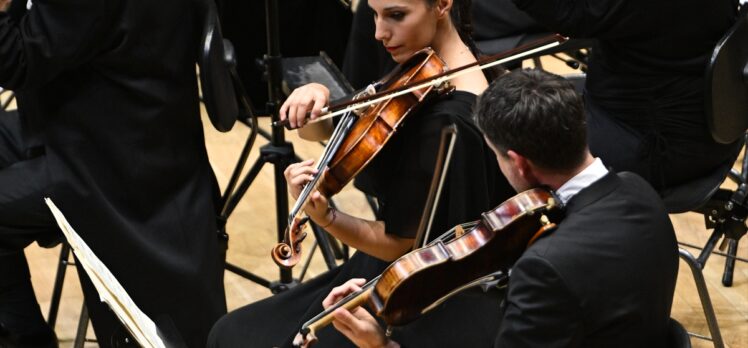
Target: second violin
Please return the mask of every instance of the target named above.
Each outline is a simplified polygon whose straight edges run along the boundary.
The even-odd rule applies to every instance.
[[[561,202],[548,190],[536,188],[518,194],[492,210],[483,214],[482,219],[467,231],[459,226],[439,238],[426,247],[414,250],[392,263],[380,276],[369,282],[360,291],[350,295],[303,325],[294,344],[305,347],[316,340],[315,332],[333,321],[333,311],[339,308],[353,308],[365,303],[389,326],[399,326],[411,322],[469,284],[495,271],[509,268],[536,239],[552,230],[562,218]]]

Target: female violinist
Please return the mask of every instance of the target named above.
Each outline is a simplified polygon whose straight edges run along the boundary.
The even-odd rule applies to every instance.
[[[411,114],[383,148],[355,179],[355,185],[364,192],[376,198],[379,208],[374,222],[329,208],[327,199],[319,193],[313,193],[305,210],[310,219],[341,241],[358,250],[351,259],[340,267],[273,297],[241,308],[222,318],[213,329],[209,342],[210,347],[259,346],[288,346],[303,322],[322,311],[322,301],[332,288],[354,277],[372,278],[411,248],[429,190],[442,128],[453,123],[459,132],[432,227],[433,235],[438,235],[457,224],[478,219],[481,213],[491,208],[511,194],[511,189],[499,172],[491,153],[471,119],[471,109],[477,97],[488,85],[486,77],[478,71],[450,80],[455,91],[434,99]],[[470,0],[369,0],[368,5],[374,10],[375,36],[398,63],[406,61],[413,53],[430,46],[449,68],[476,62],[476,51],[470,37]],[[319,140],[331,135],[332,122],[319,122],[303,127],[310,119],[316,119],[329,100],[329,91],[320,84],[309,84],[293,91],[280,110],[282,119],[288,119],[291,127],[300,129],[300,135],[306,139]],[[496,311],[498,301],[489,294],[469,294],[456,297],[444,311],[437,310],[430,315],[459,323],[470,319],[458,320],[448,309],[475,308],[474,313]],[[290,192],[296,199],[302,188],[316,173],[313,159],[289,165],[285,172]],[[352,345],[348,340],[331,327],[317,333],[321,346],[341,347]],[[475,335],[477,346],[491,341],[496,322],[489,321],[472,327],[485,331],[485,335]],[[465,344],[464,335],[460,335],[459,344]]]

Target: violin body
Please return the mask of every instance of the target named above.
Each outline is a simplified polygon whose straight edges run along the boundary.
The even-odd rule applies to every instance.
[[[435,87],[431,86],[420,89],[407,94],[395,97],[369,107],[357,113],[359,118],[345,138],[340,148],[325,171],[318,190],[328,198],[337,193],[359,173],[379,152],[403,123],[406,117],[410,114],[427,99],[450,91],[454,88],[448,85]],[[401,64],[376,84],[381,86],[380,91],[387,91],[443,73],[448,69],[445,62],[430,48],[426,48],[415,53],[405,62]]]
[[[552,221],[558,221],[561,217],[560,207],[550,192],[544,189],[536,188],[519,194],[506,201],[493,210],[485,213],[480,221],[472,229],[448,242],[439,240],[426,247],[414,250],[392,263],[383,273],[375,285],[369,300],[369,304],[376,314],[389,325],[397,326],[406,324],[416,319],[431,305],[460,287],[486,275],[502,269],[508,269],[535,239],[552,229],[555,225]]]

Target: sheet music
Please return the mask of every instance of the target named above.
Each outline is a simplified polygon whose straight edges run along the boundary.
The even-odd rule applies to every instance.
[[[89,276],[98,291],[101,301],[106,303],[130,332],[140,345],[147,348],[167,348],[157,330],[155,323],[140,310],[132,300],[118,281],[69,224],[63,214],[49,198],[45,198],[46,203],[53,214],[58,224],[81,265]]]

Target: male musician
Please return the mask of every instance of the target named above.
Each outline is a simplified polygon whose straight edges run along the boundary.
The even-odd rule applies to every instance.
[[[214,200],[218,193],[207,157],[199,114],[195,61],[199,51],[203,17],[196,1],[160,0],[33,0],[14,0],[8,13],[0,13],[0,86],[16,91],[20,117],[0,116],[0,347],[56,347],[54,335],[43,319],[33,293],[24,248],[35,240],[44,245],[59,242],[61,237],[42,197],[51,197],[79,233],[147,315],[152,318],[167,336],[180,337],[188,347],[204,347],[209,328],[226,311],[223,286],[223,249],[216,232]],[[100,347],[121,346],[126,332],[102,302],[85,276],[82,280],[87,305]]]
[[[494,151],[501,170],[516,190],[520,191],[543,185],[553,189],[566,207],[566,216],[555,231],[542,237],[529,247],[512,268],[501,315],[502,322],[495,341],[496,347],[664,347],[678,266],[677,248],[673,229],[661,203],[653,189],[636,174],[609,172],[600,160],[591,156],[586,145],[586,129],[582,103],[569,82],[560,77],[537,70],[513,71],[495,80],[480,99],[475,115],[476,122]],[[387,338],[380,327],[366,310],[357,307],[352,313],[341,308],[335,312],[334,326],[360,347],[376,347],[418,346],[419,338],[395,331],[391,339]],[[327,307],[363,284],[362,279],[354,279],[332,291],[323,304]]]

